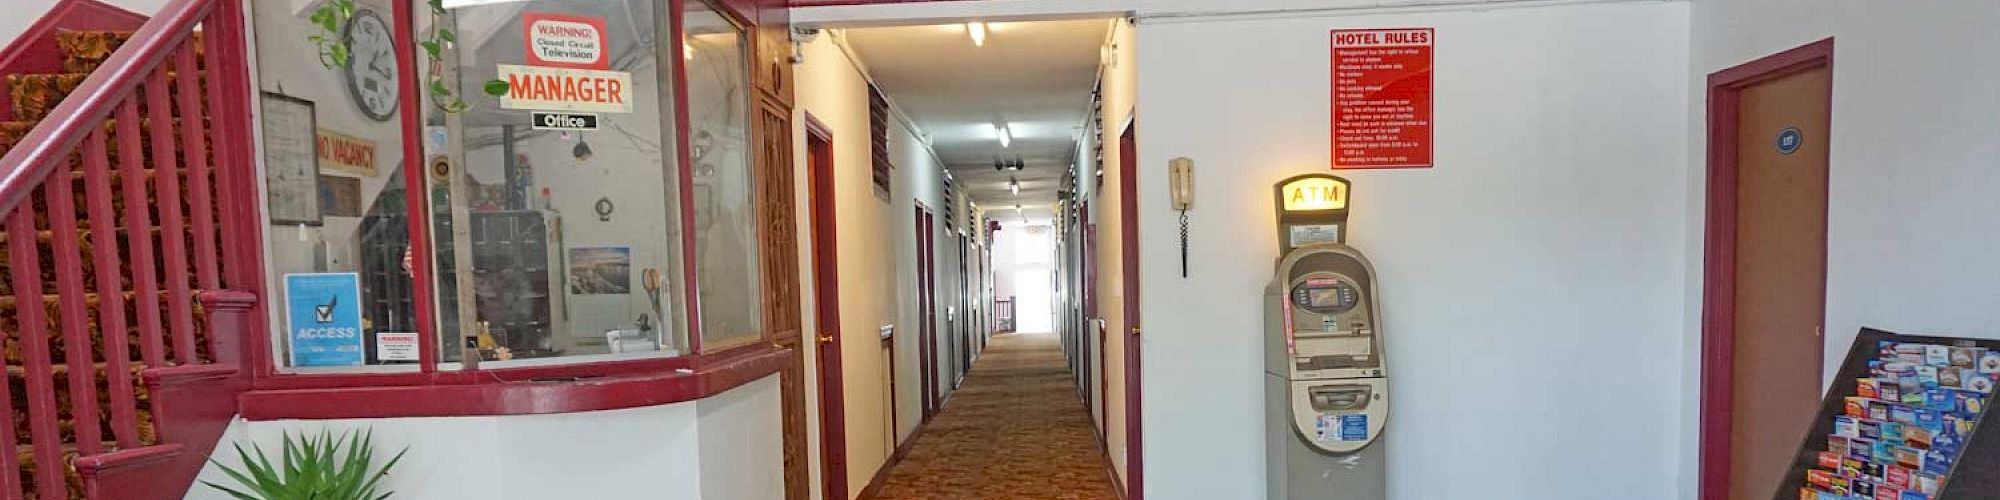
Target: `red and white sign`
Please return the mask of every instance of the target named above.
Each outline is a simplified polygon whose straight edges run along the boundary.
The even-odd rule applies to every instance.
[[[526,60],[529,65],[553,67],[604,70],[609,69],[608,40],[605,19],[599,18],[539,12],[525,12],[521,14],[524,33]]]
[[[419,337],[417,333],[395,332],[378,332],[376,336],[377,344],[377,360],[382,361],[419,361],[418,345]]]
[[[499,78],[508,83],[508,92],[500,97],[503,109],[516,109],[616,113],[629,113],[633,111],[631,74],[626,72],[552,68],[501,64],[497,66]]]
[[[1331,34],[1332,108],[1333,169],[1408,168],[1427,168],[1433,166],[1433,62],[1434,30],[1430,28],[1333,30]]]

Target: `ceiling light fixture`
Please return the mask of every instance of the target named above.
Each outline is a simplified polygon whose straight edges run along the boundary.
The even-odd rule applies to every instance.
[[[1010,177],[1009,188],[1012,195],[1019,196],[1021,188],[1017,178]]]
[[[995,124],[994,129],[1000,143],[1003,148],[1007,148],[1011,146],[1012,137],[1010,129],[1006,124]]]
[[[982,47],[986,39],[987,31],[986,23],[982,22],[970,22],[965,24],[967,32],[975,46]]]

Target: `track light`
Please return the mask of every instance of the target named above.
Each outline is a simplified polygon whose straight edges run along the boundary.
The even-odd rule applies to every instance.
[[[1009,188],[1012,195],[1018,196],[1020,193],[1020,185],[1017,179],[1010,177]]]
[[[986,39],[987,31],[986,23],[982,22],[970,22],[965,25],[968,34],[975,45],[982,47]]]
[[[1005,148],[1010,147],[1012,138],[1010,128],[1004,124],[995,124],[994,127],[995,133],[1002,147]]]

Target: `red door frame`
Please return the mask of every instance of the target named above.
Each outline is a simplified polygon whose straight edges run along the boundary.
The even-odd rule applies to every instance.
[[[1141,337],[1139,247],[1136,128],[1136,119],[1130,119],[1120,137],[1120,198],[1123,305],[1125,326],[1125,376],[1127,451],[1127,467],[1126,500],[1143,500],[1143,452],[1141,406],[1142,379],[1141,372]]]
[[[1819,68],[1832,69],[1834,40],[1827,38],[1710,74],[1707,82],[1708,110],[1707,133],[1708,147],[1701,364],[1701,387],[1699,493],[1700,500],[1727,500],[1729,494],[1733,392],[1735,267],[1737,170],[1739,103],[1740,91],[1758,83]],[[1827,106],[1831,110],[1831,93],[1829,89]],[[1811,354],[1822,358],[1823,350]]]
[[[831,130],[808,112],[804,116],[807,140],[809,199],[812,214],[811,233],[816,327],[819,331],[814,350],[819,369],[821,459],[823,498],[846,499],[848,491],[845,445],[844,376],[842,371],[838,273],[838,263],[833,143]]]

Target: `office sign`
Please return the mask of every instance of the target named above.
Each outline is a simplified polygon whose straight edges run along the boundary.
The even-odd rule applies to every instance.
[[[1409,168],[1427,168],[1433,166],[1433,60],[1434,30],[1430,28],[1333,30],[1331,53],[1332,91],[1332,153],[1334,169]]]
[[[599,129],[599,115],[582,113],[540,112],[531,112],[532,128],[538,130],[561,130],[594,131]]]
[[[365,363],[358,273],[310,273],[284,275],[284,284],[291,365],[297,367],[358,366]]]
[[[512,65],[497,65],[499,78],[508,83],[508,91],[501,96],[502,108],[510,109],[613,113],[629,113],[633,111],[631,74],[624,72]]]
[[[522,12],[521,17],[524,34],[526,60],[529,65],[536,66],[604,70],[609,69],[608,42],[605,19],[601,18],[541,12]]]

